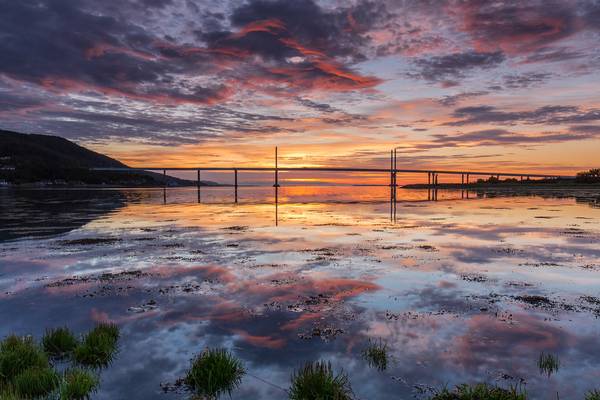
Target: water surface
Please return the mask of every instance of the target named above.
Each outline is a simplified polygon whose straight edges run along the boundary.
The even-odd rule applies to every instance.
[[[163,393],[162,387],[183,376],[191,358],[206,347],[227,347],[243,360],[249,372],[240,388],[231,395],[235,399],[283,399],[292,371],[307,361],[323,359],[348,373],[358,399],[403,399],[426,396],[431,387],[483,381],[504,386],[522,384],[533,399],[582,398],[584,392],[600,385],[600,223],[599,192],[488,193],[439,191],[436,196],[421,190],[399,190],[395,208],[390,203],[389,187],[284,187],[275,192],[273,188],[240,188],[236,204],[232,188],[174,189],[0,191],[0,337],[11,333],[41,335],[47,327],[66,325],[81,333],[100,320],[111,320],[123,328],[120,350],[114,364],[102,372],[102,386],[95,399],[154,399],[187,398],[185,392]],[[394,359],[384,372],[371,368],[359,355],[370,339],[386,341]],[[562,363],[558,372],[549,377],[536,370],[540,352],[556,354]]]

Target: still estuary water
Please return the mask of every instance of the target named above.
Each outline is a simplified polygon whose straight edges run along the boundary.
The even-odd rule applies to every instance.
[[[276,196],[273,188],[241,188],[235,205],[231,188],[202,188],[200,202],[196,189],[157,189],[0,191],[0,337],[13,333],[40,337],[48,327],[67,326],[82,333],[99,321],[112,321],[120,326],[122,335],[116,360],[101,373],[101,387],[93,399],[176,399],[190,397],[172,386],[187,370],[191,358],[207,347],[226,347],[242,360],[248,372],[232,399],[285,399],[291,373],[306,361],[327,360],[347,372],[357,399],[425,399],[432,388],[478,382],[523,386],[534,399],[582,399],[585,392],[600,386],[600,192],[487,193],[440,191],[436,201],[428,201],[428,191],[399,190],[395,213],[389,202],[389,187],[281,187]],[[386,342],[392,359],[384,372],[371,367],[360,355],[370,340]],[[559,357],[560,369],[549,376],[538,371],[537,362],[541,352]]]

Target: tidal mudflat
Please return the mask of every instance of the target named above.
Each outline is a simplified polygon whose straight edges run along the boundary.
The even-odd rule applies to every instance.
[[[427,201],[427,191],[399,190],[395,213],[390,213],[389,187],[288,187],[279,189],[276,205],[274,188],[240,188],[238,204],[233,203],[232,188],[202,188],[200,204],[195,189],[145,190],[61,190],[1,191],[0,256],[0,337],[12,334],[41,337],[48,328],[67,326],[80,333],[104,321],[120,327],[119,349],[110,366],[100,371],[100,385],[93,399],[163,399],[191,397],[180,385],[193,358],[207,348],[224,348],[239,359],[247,372],[231,395],[235,399],[287,399],[291,376],[309,361],[330,361],[333,371],[346,371],[356,399],[389,399],[428,398],[438,389],[464,383],[483,382],[504,387],[519,386],[533,399],[579,399],[600,386],[600,211],[598,192],[470,193],[468,199],[459,191],[440,191],[437,202]]]

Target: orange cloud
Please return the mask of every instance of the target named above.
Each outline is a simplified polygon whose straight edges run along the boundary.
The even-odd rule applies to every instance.
[[[254,21],[248,24],[230,37],[233,38],[239,38],[245,36],[250,33],[257,32],[264,32],[274,34],[286,29],[282,21],[275,19],[266,19],[262,20]]]
[[[152,61],[163,58],[162,56],[136,50],[122,46],[116,46],[104,43],[99,43],[92,47],[87,49],[85,53],[86,59],[90,60],[94,58],[100,57],[107,53],[120,53],[128,55],[133,57]]]

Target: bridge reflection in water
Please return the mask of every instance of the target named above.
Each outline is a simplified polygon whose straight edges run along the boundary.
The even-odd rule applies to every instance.
[[[358,203],[389,203],[389,209],[390,221],[395,222],[397,214],[398,204],[447,201],[468,200],[480,199],[485,197],[484,191],[470,190],[445,189],[431,188],[410,190],[411,192],[419,195],[399,199],[397,195],[397,187],[394,186],[389,188],[389,197],[373,198],[369,200],[362,200],[358,201],[354,198],[350,198],[346,200],[336,200],[336,202]],[[299,188],[296,186],[290,186],[282,188],[281,186],[274,186],[272,203],[274,207],[275,221],[275,225],[279,226],[279,217],[280,191],[288,189]],[[203,191],[219,190],[224,188],[221,186],[208,186],[202,187],[198,186],[196,190],[197,193],[196,200],[198,204],[203,204],[203,199],[202,195]],[[239,194],[239,190],[236,189],[228,201],[217,201],[216,204],[239,204],[244,205],[244,201],[240,202]],[[169,204],[169,191],[166,187],[162,189],[162,203],[165,205]],[[257,187],[249,186],[244,186],[241,188],[254,189]],[[445,194],[441,199],[439,195],[441,190]],[[215,201],[204,201],[208,204],[215,204]],[[308,202],[318,202],[316,199]],[[257,201],[247,202],[254,204]],[[319,186],[320,189],[327,186]],[[336,188],[336,186],[330,186],[330,188]],[[178,204],[181,201],[173,201]]]

